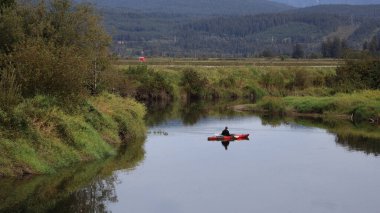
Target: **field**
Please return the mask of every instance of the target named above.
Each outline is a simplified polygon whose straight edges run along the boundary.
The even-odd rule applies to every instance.
[[[269,59],[265,58],[225,58],[147,58],[145,63],[149,66],[160,66],[164,67],[181,66],[187,66],[208,67],[210,66],[221,67],[219,66],[226,67],[234,66],[232,67],[248,66],[263,67],[274,66],[278,67],[281,66],[311,67],[335,67],[344,62],[343,60],[333,59],[313,59],[301,60],[285,58],[284,59],[276,58]],[[115,64],[119,66],[132,65],[137,65],[142,63],[136,58],[131,58],[127,59],[118,60]]]

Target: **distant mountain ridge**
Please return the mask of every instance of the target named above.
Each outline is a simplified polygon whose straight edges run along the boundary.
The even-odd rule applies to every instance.
[[[229,15],[269,13],[279,12],[291,9],[293,8],[288,5],[268,0],[197,0],[100,0],[88,1],[86,2],[92,2],[99,7],[116,8],[128,8],[148,12],[154,12],[171,13],[184,14],[223,15]]]
[[[139,55],[143,49],[145,55],[164,56],[200,56],[233,57],[256,56],[266,51],[281,55],[289,55],[295,43],[304,46],[306,54],[319,53],[323,41],[337,37],[345,40],[351,48],[360,49],[365,41],[369,41],[374,35],[380,35],[380,12],[380,5],[321,5],[305,8],[288,10],[276,13],[254,15],[235,15],[201,16],[182,14],[139,12],[132,10],[105,8],[102,11],[107,29],[112,32],[115,43],[114,48],[115,53],[121,56]]]
[[[305,7],[319,5],[340,4],[359,5],[378,4],[380,4],[380,0],[271,0],[274,2],[282,3],[296,7]]]

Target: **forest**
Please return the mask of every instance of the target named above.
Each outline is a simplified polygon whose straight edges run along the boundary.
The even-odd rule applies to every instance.
[[[379,33],[380,14],[375,11],[380,10],[380,5],[362,6],[337,5],[321,6],[290,10],[286,12],[252,15],[197,16],[189,14],[177,14],[136,12],[130,9],[120,9],[103,8],[104,22],[107,29],[112,35],[114,39],[113,49],[116,54],[125,57],[140,55],[142,51],[146,56],[228,57],[253,57],[264,56],[264,52],[279,56],[283,55],[291,56],[293,48],[297,44],[301,45],[305,52],[307,57],[323,57],[322,42],[338,38],[346,42],[348,48],[355,50],[362,50],[363,44]]]

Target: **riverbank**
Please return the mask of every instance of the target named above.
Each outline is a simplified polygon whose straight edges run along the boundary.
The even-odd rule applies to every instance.
[[[80,105],[73,107],[65,107],[55,98],[44,96],[37,96],[31,99],[26,99],[8,112],[0,111],[0,118],[2,125],[0,129],[0,176],[20,176],[28,174],[51,174],[62,168],[81,162],[86,162],[105,158],[116,154],[117,147],[137,138],[144,137],[146,131],[144,121],[145,109],[143,105],[131,99],[122,98],[111,94],[104,93],[98,96],[89,98]]]
[[[361,69],[354,71],[350,61],[338,68],[328,67],[313,67],[301,65],[297,66],[266,66],[262,67],[246,65],[234,66],[182,65],[171,66],[171,65],[154,64],[149,66],[142,64],[135,66],[129,66],[117,65],[119,72],[132,82],[128,87],[118,87],[122,94],[147,101],[155,100],[164,101],[180,100],[184,102],[190,102],[195,100],[214,101],[230,101],[239,99],[257,104],[251,104],[233,107],[234,109],[291,116],[332,117],[343,119],[349,119],[356,122],[362,122],[379,123],[380,111],[380,92],[376,89],[370,89],[369,85],[372,81],[357,80],[358,85],[353,85],[350,77],[343,74],[349,72],[361,74]],[[359,68],[367,64],[376,65],[377,61],[355,62]]]
[[[256,103],[254,104],[250,104],[240,105],[233,107],[235,110],[259,112],[279,115],[294,116],[323,117],[330,117],[347,119],[351,119],[353,121],[362,122],[364,121],[379,124],[380,122],[380,91],[376,90],[371,90],[369,91],[363,91],[350,94],[339,93],[335,95],[323,97],[301,96],[273,97],[265,97]]]

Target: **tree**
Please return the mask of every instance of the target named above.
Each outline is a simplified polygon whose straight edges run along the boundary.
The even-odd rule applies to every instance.
[[[204,94],[205,87],[207,83],[207,79],[204,78],[202,79],[199,73],[194,70],[190,68],[184,70],[183,75],[181,80],[181,84],[187,94],[189,99],[197,99],[201,98]]]
[[[329,39],[326,41],[322,42],[321,48],[321,52],[323,56],[323,57],[330,58],[342,58],[349,48],[346,41],[341,39],[337,37],[336,36],[333,40]]]
[[[1,13],[3,9],[10,7],[15,5],[15,0],[0,0],[0,11]]]
[[[337,89],[345,91],[349,91],[357,89],[380,89],[380,60],[373,58],[367,58],[359,60],[347,60],[345,64],[337,68],[336,75],[334,82],[336,82]]]
[[[376,53],[378,50],[380,46],[380,44],[379,44],[377,36],[374,36],[371,40],[368,45],[368,50],[372,53]]]
[[[293,50],[292,57],[297,59],[302,58],[304,58],[304,52],[303,48],[300,44],[296,44],[293,48]]]
[[[110,63],[108,48],[111,39],[102,27],[100,18],[91,5],[85,4],[75,4],[70,0],[40,0],[36,2],[17,5],[11,10],[5,10],[0,15],[0,53],[4,52],[2,67],[6,66],[15,70],[16,76],[16,81],[20,83],[22,94],[26,96],[32,96],[36,94],[44,94],[64,96],[70,96],[84,94],[87,90],[92,94],[98,93],[101,73],[105,71]]]

